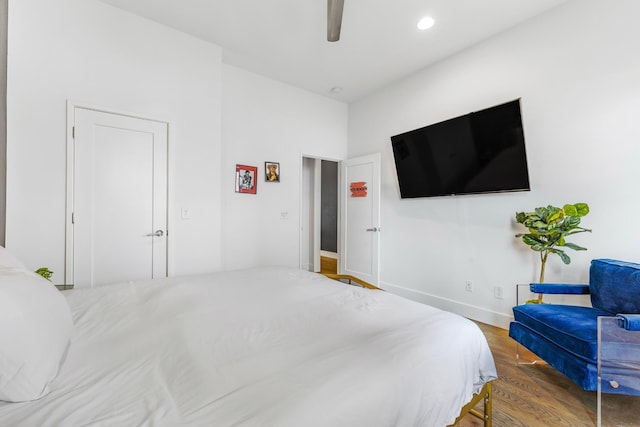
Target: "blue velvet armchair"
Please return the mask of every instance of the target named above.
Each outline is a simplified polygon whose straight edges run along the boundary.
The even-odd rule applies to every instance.
[[[591,262],[588,285],[550,284],[531,284],[530,288],[533,293],[556,294],[590,294],[592,307],[588,307],[554,304],[531,304],[519,305],[513,308],[514,320],[510,325],[509,332],[510,336],[584,389],[594,391],[598,389],[598,337],[597,328],[599,316],[614,316],[618,318],[618,327],[640,334],[640,264],[607,259],[596,259]],[[602,392],[607,393],[638,394],[640,378],[640,370],[626,380],[633,384],[602,383]],[[630,360],[640,360],[640,355],[632,354]],[[626,352],[623,344],[618,352]],[[629,351],[638,352],[629,347]]]

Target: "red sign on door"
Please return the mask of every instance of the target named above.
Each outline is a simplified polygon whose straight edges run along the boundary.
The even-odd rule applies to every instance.
[[[366,197],[367,193],[367,189],[366,182],[352,182],[350,185],[351,196],[354,197]]]

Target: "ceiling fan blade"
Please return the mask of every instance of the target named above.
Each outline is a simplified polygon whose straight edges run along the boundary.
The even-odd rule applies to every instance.
[[[343,12],[344,0],[327,0],[327,40],[331,42],[339,41],[340,36],[342,18]]]

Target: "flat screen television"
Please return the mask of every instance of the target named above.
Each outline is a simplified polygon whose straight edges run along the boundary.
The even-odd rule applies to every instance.
[[[530,190],[524,136],[521,117],[520,99],[430,125],[391,137],[392,144],[401,198],[412,198],[501,192],[524,191]]]

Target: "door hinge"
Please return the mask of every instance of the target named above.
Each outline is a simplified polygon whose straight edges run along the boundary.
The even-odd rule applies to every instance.
[[[72,138],[75,139],[75,126],[73,126],[72,129]]]
[[[71,217],[71,223],[74,224],[75,224],[75,214],[76,213],[72,212]]]

